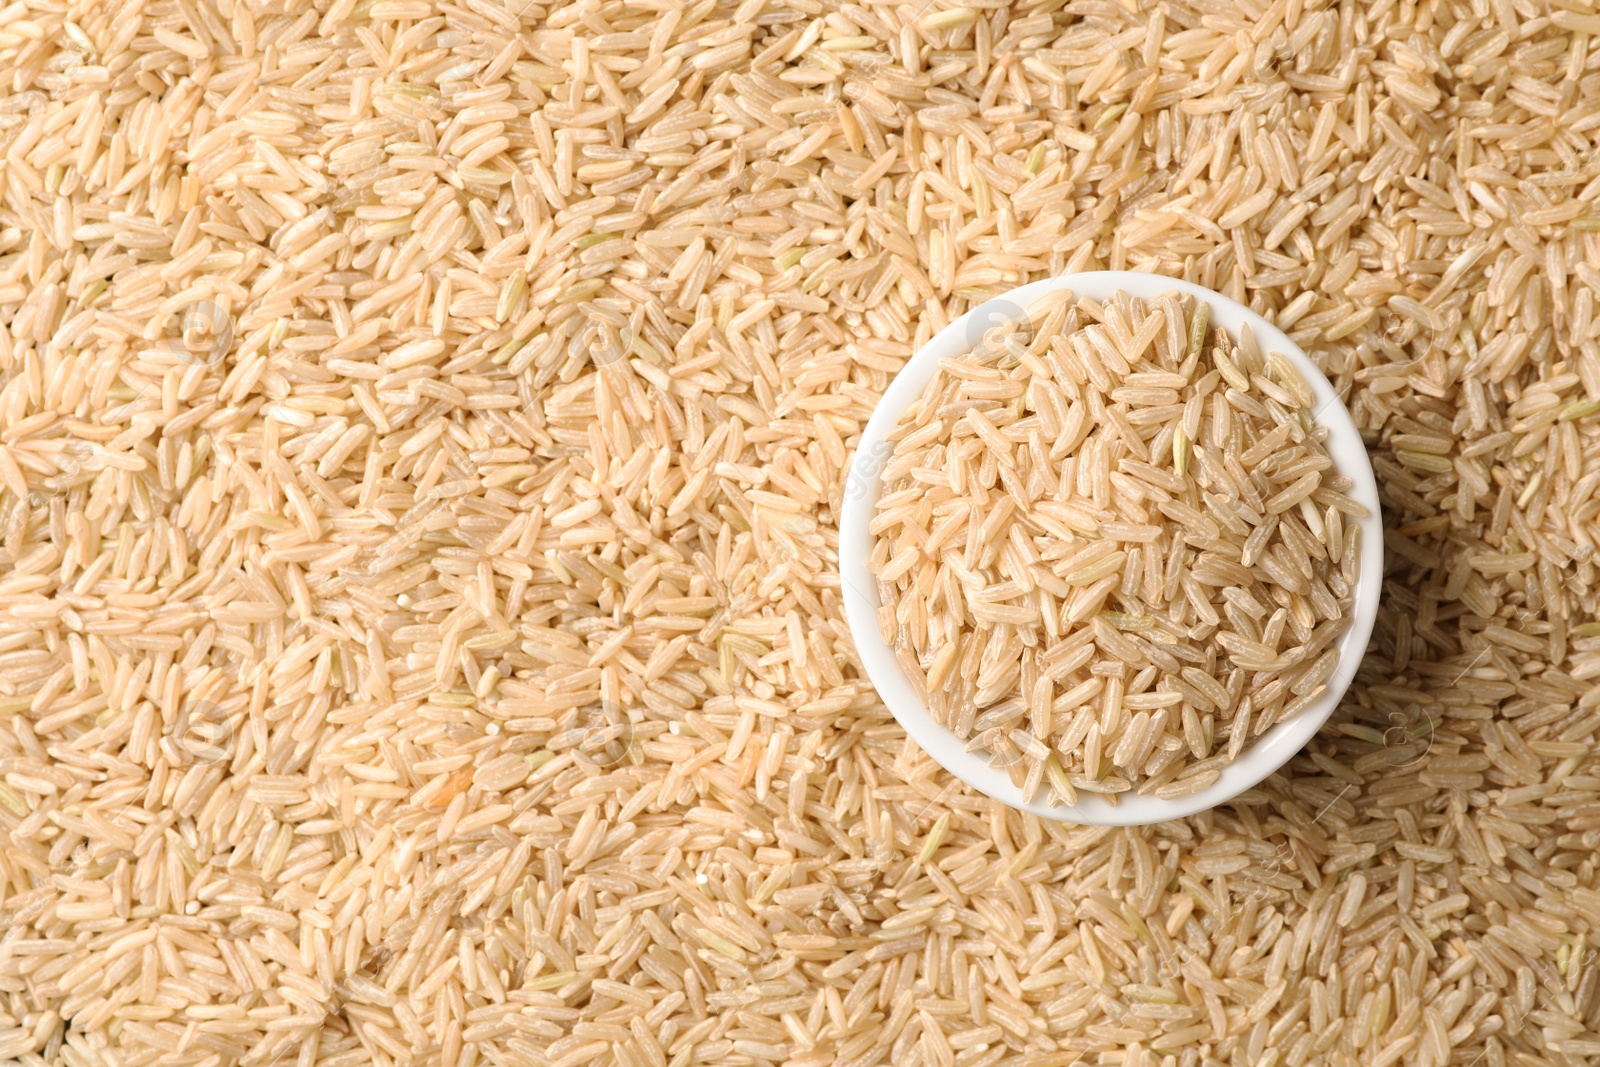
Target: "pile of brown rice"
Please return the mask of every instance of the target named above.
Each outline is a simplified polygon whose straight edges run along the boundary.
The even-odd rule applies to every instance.
[[[353,0],[17,0],[0,13],[0,906],[0,1060],[30,1067],[761,1065],[1572,1065],[1600,1056],[1600,639],[1595,551],[1600,479],[1600,18],[1578,0],[1047,2],[973,5]],[[847,459],[883,387],[920,343],[975,303],[1030,278],[1099,266],[1183,275],[1267,313],[1325,368],[1370,439],[1387,514],[1384,608],[1370,655],[1336,718],[1286,770],[1221,810],[1144,830],[1081,829],[1022,817],[959,788],[903,737],[857,669],[839,611],[835,520]]]
[[[1149,303],[1120,292],[1103,303],[1058,290],[992,330],[970,352],[943,360],[921,394],[898,418],[870,531],[876,536],[869,566],[878,580],[880,632],[933,718],[1009,773],[1024,802],[1076,803],[1079,789],[1113,802],[1130,789],[1171,800],[1211,787],[1249,741],[1319,701],[1334,675],[1358,574],[1360,527],[1345,521],[1367,515],[1326,451],[1327,427],[1315,422],[1315,394],[1284,354],[1262,351],[1249,332],[1208,331],[1209,307],[1172,291]]]

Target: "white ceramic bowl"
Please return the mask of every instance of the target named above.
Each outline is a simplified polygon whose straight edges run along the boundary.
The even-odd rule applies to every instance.
[[[1325,376],[1284,333],[1249,308],[1204,287],[1158,275],[1110,271],[1074,274],[1027,284],[981,305],[940,331],[892,381],[866,427],[849,471],[840,525],[840,563],[846,614],[858,653],[876,690],[907,733],[941,765],[970,786],[1013,807],[1047,818],[1087,824],[1138,825],[1179,818],[1222,804],[1271,775],[1305,745],[1327,720],[1356,673],[1375,622],[1381,585],[1383,542],[1377,490],[1367,452],[1355,425]],[[881,490],[881,472],[891,451],[885,437],[935,373],[940,360],[970,351],[989,328],[1020,316],[1021,309],[1048,292],[1067,288],[1076,296],[1105,300],[1119,290],[1147,300],[1176,289],[1210,304],[1210,323],[1236,335],[1247,324],[1262,350],[1285,354],[1316,393],[1315,420],[1330,429],[1327,447],[1339,473],[1354,480],[1348,494],[1369,508],[1369,516],[1355,521],[1361,531],[1361,559],[1350,624],[1336,645],[1341,659],[1323,697],[1294,719],[1278,724],[1248,745],[1211,788],[1173,801],[1129,792],[1115,806],[1085,792],[1074,806],[1057,806],[1038,800],[1027,804],[1005,770],[994,767],[931,717],[878,630],[878,585],[868,566],[873,540],[868,528]]]

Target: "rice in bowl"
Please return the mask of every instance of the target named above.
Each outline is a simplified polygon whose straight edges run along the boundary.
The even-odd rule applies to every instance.
[[[1046,789],[1054,803],[1075,804],[1080,790],[1114,798],[1131,789],[1173,799],[1207,788],[1252,738],[1307,708],[1324,693],[1336,667],[1359,568],[1359,528],[1346,520],[1367,515],[1329,455],[1312,409],[1315,395],[1285,356],[1260,350],[1248,331],[1208,330],[1208,307],[1173,291],[1147,302],[1120,292],[1103,304],[1058,290],[941,367],[895,428],[872,529],[882,634],[934,717],[1009,773],[1028,803]]]

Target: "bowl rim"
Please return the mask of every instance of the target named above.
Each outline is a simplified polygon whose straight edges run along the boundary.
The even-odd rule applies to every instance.
[[[839,525],[841,593],[851,637],[869,681],[905,732],[949,773],[992,799],[1043,818],[1090,825],[1144,825],[1188,816],[1231,800],[1276,772],[1314,737],[1336,708],[1360,666],[1376,620],[1382,583],[1383,541],[1378,492],[1368,452],[1350,414],[1324,374],[1283,331],[1247,306],[1192,282],[1134,271],[1096,271],[1068,274],[1029,283],[992,298],[948,324],[916,352],[889,383],[862,432],[849,465]],[[1317,396],[1312,418],[1329,428],[1327,446],[1337,471],[1354,482],[1348,494],[1369,509],[1368,517],[1351,520],[1361,531],[1360,574],[1352,594],[1351,623],[1336,644],[1340,659],[1324,695],[1294,719],[1278,723],[1247,746],[1208,789],[1174,800],[1126,792],[1115,806],[1084,792],[1074,806],[1056,806],[1037,800],[1025,803],[1006,771],[991,766],[930,716],[877,628],[877,583],[868,568],[873,539],[868,527],[881,491],[881,472],[891,451],[885,438],[936,371],[939,361],[972,349],[991,326],[1017,320],[1028,303],[1064,288],[1078,297],[1105,301],[1118,290],[1146,300],[1177,289],[1209,304],[1211,327],[1222,327],[1235,337],[1247,325],[1263,351],[1286,355]]]

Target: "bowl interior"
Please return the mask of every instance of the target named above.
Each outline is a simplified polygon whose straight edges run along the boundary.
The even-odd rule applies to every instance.
[[[1382,570],[1382,533],[1377,490],[1367,452],[1350,416],[1325,376],[1283,332],[1246,306],[1192,283],[1145,273],[1105,271],[1067,275],[1025,285],[977,307],[942,330],[919,351],[890,384],[865,429],[849,471],[840,523],[840,565],[847,620],[863,666],[883,701],[912,738],[951,773],[992,798],[1042,817],[1087,824],[1137,825],[1179,818],[1223,803],[1266,778],[1304,746],[1332,713],[1358,668],[1376,619]],[[1263,351],[1285,354],[1316,394],[1314,418],[1329,429],[1328,450],[1338,472],[1355,482],[1348,494],[1368,508],[1369,516],[1352,522],[1361,530],[1360,575],[1353,594],[1351,623],[1336,644],[1340,662],[1324,696],[1292,720],[1277,724],[1243,750],[1210,788],[1174,801],[1128,793],[1115,806],[1094,795],[1081,794],[1076,805],[1059,807],[1040,800],[1025,803],[1006,771],[992,767],[982,755],[967,751],[953,732],[932,718],[879,633],[876,617],[879,600],[876,580],[867,567],[874,540],[868,529],[881,489],[881,472],[892,451],[885,438],[937,370],[938,361],[970,351],[990,327],[1015,318],[1033,301],[1059,288],[1071,290],[1075,296],[1104,300],[1121,291],[1147,300],[1176,289],[1210,304],[1210,321],[1236,337],[1247,324]]]

